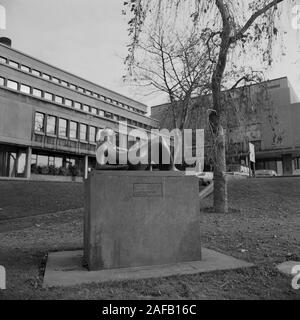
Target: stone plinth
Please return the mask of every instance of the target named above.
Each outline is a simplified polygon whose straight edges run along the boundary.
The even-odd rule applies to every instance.
[[[93,270],[160,265],[201,260],[200,229],[200,216],[198,182],[197,178],[185,176],[183,173],[155,171],[104,171],[94,170],[85,183],[85,199],[84,258],[89,270]]]

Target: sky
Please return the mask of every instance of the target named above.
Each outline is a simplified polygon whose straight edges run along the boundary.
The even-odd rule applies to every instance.
[[[127,17],[122,15],[124,0],[0,0],[0,4],[6,8],[6,30],[0,30],[0,35],[10,37],[13,42],[12,46],[16,49],[94,82],[102,86],[126,95],[149,105],[165,102],[165,99],[159,96],[147,96],[139,89],[124,84],[122,78],[126,73],[126,68],[124,64],[124,59],[127,54],[127,46],[130,41],[127,30]],[[293,30],[290,22],[293,17],[293,13],[289,11],[284,16],[286,34],[284,42],[286,46],[285,55],[280,57],[268,75],[272,78],[287,76],[300,97],[300,30]]]

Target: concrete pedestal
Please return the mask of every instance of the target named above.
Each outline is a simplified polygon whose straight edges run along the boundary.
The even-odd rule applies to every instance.
[[[182,173],[173,172],[119,171],[100,171],[94,170],[85,182],[85,196],[84,259],[88,266],[89,270],[94,270],[135,267],[160,265],[201,260],[200,227],[200,216],[198,182],[197,178],[186,176]]]

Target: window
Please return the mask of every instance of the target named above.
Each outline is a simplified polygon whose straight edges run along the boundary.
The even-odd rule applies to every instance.
[[[22,65],[21,66],[21,70],[26,72],[30,72],[30,68],[26,66]]]
[[[8,80],[7,83],[7,87],[11,89],[18,90],[18,83],[14,81],[10,80]]]
[[[77,102],[74,102],[74,108],[77,109],[81,109],[81,103]]]
[[[0,63],[2,63],[6,64],[7,63],[7,59],[3,57],[0,57]]]
[[[294,161],[294,169],[296,170],[300,170],[300,158],[295,158]]]
[[[67,137],[67,120],[65,119],[60,118],[59,120],[58,135],[61,137]]]
[[[83,109],[85,112],[89,112],[90,111],[90,107],[86,105],[83,105]]]
[[[63,165],[63,158],[61,157],[55,157],[55,167],[58,168],[62,167]]]
[[[70,84],[69,88],[70,86],[70,89],[76,90],[76,86],[72,84]]]
[[[41,113],[37,112],[35,114],[35,132],[44,132],[44,123],[45,115]]]
[[[55,102],[58,103],[62,104],[63,102],[63,98],[59,96],[55,96]]]
[[[112,114],[108,112],[105,112],[105,117],[110,118],[112,118]]]
[[[71,139],[77,139],[78,135],[77,137],[78,127],[78,123],[73,121],[70,121],[70,124],[69,135]]]
[[[60,80],[58,78],[54,77],[52,77],[52,81],[56,83],[60,83]]]
[[[41,76],[41,75],[40,71],[38,71],[34,69],[32,69],[32,74],[36,76]]]
[[[76,164],[76,160],[72,158],[67,158],[66,161],[66,165],[68,169],[70,166],[74,166]]]
[[[99,110],[99,116],[104,117],[104,111],[103,110]]]
[[[55,157],[51,156],[49,156],[48,165],[50,166],[54,166],[55,164]]]
[[[40,155],[38,155],[37,158],[37,165],[40,166],[48,166],[48,160],[49,162],[48,156]]]
[[[91,109],[91,113],[93,114],[97,114],[97,109],[93,107]]]
[[[20,90],[22,92],[28,94],[30,94],[30,87],[26,85],[22,84],[21,83]]]
[[[91,126],[89,129],[89,141],[91,142],[95,142],[96,140],[96,128]]]
[[[92,92],[88,90],[87,90],[84,92],[88,95],[92,95]]]
[[[87,125],[83,124],[80,124],[80,140],[82,141],[86,141],[87,139]]]
[[[33,89],[32,94],[37,97],[40,97],[41,99],[42,95],[42,91],[38,89],[34,88]]]
[[[78,91],[82,93],[84,93],[84,89],[80,87],[78,87]]]
[[[47,101],[48,100],[52,101],[53,99],[53,94],[46,92],[44,93],[44,97]]]
[[[71,107],[72,107],[72,100],[68,99],[65,99],[65,105]]]
[[[47,130],[46,128],[47,134],[55,135],[56,133],[56,118],[57,117],[53,116],[48,115],[47,118]]]
[[[115,115],[113,116],[114,120],[118,121],[119,120],[119,116],[117,115]]]
[[[99,98],[99,94],[95,93],[93,93],[93,95],[95,98]]]
[[[43,73],[42,75],[42,79],[43,78],[47,80],[50,80],[51,76],[50,78],[50,75]]]
[[[18,63],[13,61],[9,61],[9,65],[15,68],[19,68],[19,64]]]
[[[31,159],[31,167],[33,165],[37,165],[37,155],[36,154],[32,154]]]
[[[4,85],[4,78],[2,77],[0,77],[0,85],[4,86],[2,85]]]
[[[64,86],[68,86],[68,83],[65,81],[61,80],[61,84]]]

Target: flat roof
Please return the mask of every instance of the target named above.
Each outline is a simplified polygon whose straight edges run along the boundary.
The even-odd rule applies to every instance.
[[[112,90],[102,86],[98,84],[79,76],[78,76],[71,72],[64,70],[49,63],[43,61],[28,54],[16,49],[12,47],[7,46],[0,43],[0,46],[25,56],[29,58],[37,61],[40,63],[44,64],[49,67],[54,68],[69,75],[77,78],[81,80],[89,83],[103,89],[108,91],[114,94],[118,95],[131,101],[139,104],[145,107],[149,107],[145,104],[140,102],[129,97]]]
[[[224,90],[221,92],[226,92],[232,90],[234,90],[240,88],[253,86],[260,85],[266,83],[272,83],[270,82],[286,79],[288,82],[288,78],[286,75],[285,77],[281,77],[268,80],[263,81],[259,83],[253,83],[248,85],[244,85],[239,87],[234,88],[236,89],[230,89]],[[161,104],[149,107],[152,109],[152,108],[156,108],[161,107],[168,106],[171,104],[169,103],[165,103]],[[196,99],[202,96],[195,96],[197,97],[192,97],[192,99]],[[208,94],[206,95],[202,95],[205,96],[209,96],[212,94]]]

